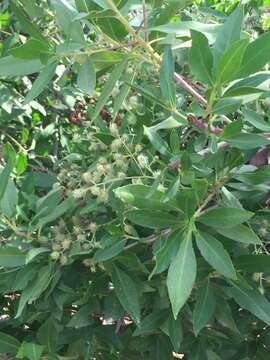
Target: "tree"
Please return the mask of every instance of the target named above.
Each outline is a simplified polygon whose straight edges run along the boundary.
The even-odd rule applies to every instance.
[[[268,103],[269,89],[270,33],[267,29],[267,2],[247,1],[243,4],[225,1],[143,1],[81,0],[22,1],[8,0],[1,5],[0,30],[2,45],[0,50],[1,114],[0,232],[0,283],[2,314],[0,325],[0,353],[16,358],[35,360],[94,359],[175,359],[229,359],[268,359],[270,314],[269,291],[269,235],[270,171],[269,158],[270,130]]]

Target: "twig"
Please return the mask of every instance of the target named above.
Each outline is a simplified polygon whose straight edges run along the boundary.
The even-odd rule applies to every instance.
[[[205,98],[200,95],[182,76],[176,73],[174,73],[174,77],[177,84],[179,84],[182,88],[188,92],[204,107],[208,106],[207,105],[207,102]]]
[[[147,237],[145,242],[143,243],[149,245],[156,241],[160,236],[167,236],[171,233],[172,229],[171,228],[167,228],[162,230],[161,230],[159,234],[153,234]],[[124,250],[128,250],[139,244],[141,244],[142,243],[138,241],[133,243],[132,243],[124,247]]]

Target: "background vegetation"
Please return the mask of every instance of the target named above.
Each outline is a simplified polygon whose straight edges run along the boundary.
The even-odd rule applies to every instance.
[[[134,0],[2,0],[0,7],[0,168],[0,307],[0,356],[5,359],[56,360],[89,359],[114,360],[150,360],[183,358],[189,360],[270,360],[270,264],[269,249],[270,167],[269,163],[270,140],[269,80],[270,42],[270,0],[236,1]]]

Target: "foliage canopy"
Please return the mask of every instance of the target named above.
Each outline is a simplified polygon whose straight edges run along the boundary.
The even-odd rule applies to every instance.
[[[0,292],[1,296],[0,353],[8,358],[36,360],[107,359],[151,360],[183,358],[189,360],[270,360],[270,247],[270,187],[270,113],[269,108],[270,60],[269,1],[239,1],[87,0],[3,0],[0,6],[0,120],[1,138],[0,167]]]

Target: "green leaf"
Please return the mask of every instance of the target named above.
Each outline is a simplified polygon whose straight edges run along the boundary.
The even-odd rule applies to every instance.
[[[138,326],[140,323],[140,307],[138,295],[138,291],[135,284],[131,278],[124,272],[113,265],[112,268],[112,280],[117,298],[123,307],[132,318]]]
[[[170,316],[168,320],[168,326],[169,336],[174,349],[174,351],[178,352],[180,349],[181,344],[183,339],[183,332],[181,322],[181,321],[178,317],[176,320],[172,317],[174,316]]]
[[[68,39],[72,39],[75,42],[79,43],[84,44],[85,41],[82,27],[80,23],[76,18],[78,14],[75,8],[71,7],[73,6],[65,0],[51,0],[51,4],[52,4],[56,12],[56,18],[59,25],[63,32],[67,37]]]
[[[39,228],[50,222],[54,221],[55,220],[61,216],[66,212],[71,209],[73,204],[74,204],[74,199],[70,197],[71,198],[66,198],[63,202],[56,206],[51,213],[39,219],[37,226]]]
[[[37,332],[37,338],[40,344],[44,345],[49,353],[54,353],[56,350],[58,339],[58,334],[55,322],[52,316],[51,316],[41,325]]]
[[[125,217],[130,221],[138,225],[154,229],[162,229],[168,227],[175,227],[180,225],[180,221],[177,217],[166,212],[155,210],[157,211],[139,210],[130,210],[125,213]]]
[[[102,262],[112,258],[116,256],[122,252],[124,248],[126,242],[125,240],[121,240],[104,249],[100,249],[96,251],[93,257],[93,261]]]
[[[231,113],[238,109],[241,105],[243,101],[241,98],[235,97],[231,97],[227,98],[222,98],[217,101],[214,105],[213,107],[213,111],[215,114],[224,115]]]
[[[77,86],[86,94],[90,96],[93,92],[95,88],[96,84],[96,74],[94,66],[90,58],[88,57],[84,63],[80,66],[77,79]]]
[[[58,62],[56,61],[52,61],[47,64],[42,70],[34,82],[30,90],[26,96],[23,104],[27,104],[34,99],[39,96],[52,79],[54,77],[56,68]]]
[[[177,116],[175,115],[171,116],[157,124],[148,128],[152,131],[157,131],[161,129],[171,129],[180,127],[188,124],[188,122],[185,116],[181,114],[177,115]]]
[[[174,198],[177,193],[179,189],[180,182],[180,178],[179,176],[173,181],[172,182],[167,190],[164,194],[161,199],[162,202],[165,203]]]
[[[211,86],[212,82],[212,74],[213,56],[211,51],[209,45],[207,38],[201,33],[191,29],[192,46],[189,52],[189,61],[191,68],[192,73],[196,76],[197,80],[201,81]]]
[[[116,41],[121,41],[125,38],[128,33],[124,25],[117,19],[113,17],[101,17],[95,20],[95,21],[102,31],[104,33],[108,35],[108,36]]]
[[[7,57],[0,58],[0,76],[11,76],[11,77],[28,75],[34,73],[39,72],[44,66],[40,61],[39,59],[21,59],[11,56],[5,56]]]
[[[237,78],[237,74],[241,65],[244,52],[248,44],[248,39],[245,39],[234,42],[222,56],[219,61],[216,68],[215,81],[216,84],[222,84],[233,80]]]
[[[14,337],[8,334],[1,332],[0,333],[0,354],[10,354],[15,355],[17,352],[20,346],[20,342]]]
[[[158,17],[154,19],[155,21],[155,25],[161,25],[167,22],[172,18],[175,13],[188,5],[192,3],[192,0],[179,0],[175,1],[171,1],[166,4],[165,7],[161,7],[159,8],[160,12]]]
[[[240,39],[241,32],[244,13],[243,12],[243,6],[241,5],[236,8],[236,9],[228,18],[224,24],[219,30],[214,46],[214,62],[216,66],[224,53],[232,44]]]
[[[91,304],[87,304],[83,306],[73,315],[72,314],[71,320],[68,322],[66,326],[69,327],[74,327],[77,329],[87,326],[91,325],[93,323],[93,319],[91,317],[91,312],[93,309]]]
[[[133,83],[136,73],[136,71],[135,70],[133,74],[128,74],[126,77],[126,83],[125,83],[121,86],[120,91],[118,95],[115,99],[114,101],[113,112],[113,119],[114,121],[116,117],[124,102],[127,97],[130,90],[130,88]]]
[[[28,155],[23,152],[20,152],[18,155],[16,163],[16,173],[19,175],[23,174],[27,168],[27,162],[28,164],[27,156]]]
[[[15,318],[17,318],[21,316],[23,310],[28,302],[36,300],[46,289],[48,286],[51,280],[52,271],[52,267],[46,265],[40,269],[34,281],[29,284],[28,285],[22,292],[19,303],[17,311]]]
[[[10,156],[6,165],[4,169],[1,171],[0,176],[0,201],[2,200],[6,192],[8,185],[10,176],[14,165],[12,157]]]
[[[265,72],[263,73],[259,73],[240,80],[236,82],[231,86],[229,87],[227,91],[230,91],[239,88],[252,87],[256,87],[260,85],[266,81],[270,78],[270,74],[269,72]]]
[[[183,37],[189,37],[190,35],[190,30],[195,30],[204,34],[205,34],[209,41],[209,42],[213,43],[214,39],[216,38],[217,34],[221,27],[220,25],[214,24],[207,24],[194,21],[183,21],[179,22],[175,22],[177,23],[172,22],[164,25],[156,26],[152,28],[149,29],[151,30],[155,30],[163,33],[172,34]]]
[[[256,244],[260,245],[261,241],[251,228],[247,226],[241,224],[231,228],[217,228],[216,231],[222,235],[230,239],[240,242],[248,244]]]
[[[198,221],[206,225],[216,228],[221,228],[219,227],[227,228],[231,228],[244,222],[249,220],[254,214],[251,212],[245,210],[234,208],[214,208],[204,212],[197,220]]]
[[[226,277],[236,279],[236,273],[234,268],[230,257],[228,253],[224,248],[221,242],[217,240],[209,234],[201,232],[196,232],[196,242],[199,249],[202,255],[207,262],[215,269]]]
[[[237,268],[244,271],[249,273],[260,272],[269,272],[270,264],[270,256],[265,254],[252,254],[248,255],[242,255],[234,259],[234,263]]]
[[[20,22],[24,32],[28,33],[30,35],[34,38],[46,43],[47,41],[45,37],[42,34],[39,29],[29,18],[27,14],[21,6],[19,6],[18,1],[14,0],[13,0],[11,1],[10,2],[10,6],[13,13],[19,21]]]
[[[35,259],[38,255],[49,252],[50,251],[49,249],[44,247],[39,247],[41,248],[36,248],[30,249],[26,256],[26,264],[30,263],[33,259]]]
[[[175,108],[176,100],[176,87],[174,79],[174,72],[175,68],[173,56],[172,51],[170,46],[166,46],[164,52],[163,58],[160,70],[160,85],[162,97],[167,103],[169,103],[172,108]]]
[[[238,304],[243,308],[251,312],[258,318],[264,322],[268,325],[270,325],[270,304],[267,299],[256,290],[255,289],[249,290],[251,289],[242,288],[233,283],[234,287],[230,289],[230,293]]]
[[[190,232],[188,232],[182,241],[177,254],[173,260],[169,268],[167,279],[167,285],[174,318],[177,319],[177,316],[180,310],[186,302],[190,295],[196,278],[197,267],[196,260],[192,244],[192,237]]]
[[[15,280],[12,286],[12,290],[15,291],[22,290],[28,285],[29,281],[32,281],[36,275],[37,272],[40,268],[39,264],[32,264],[23,267],[17,272]]]
[[[240,70],[239,77],[245,77],[262,69],[264,65],[266,65],[270,60],[270,32],[268,31],[249,44],[244,55],[242,65]]]
[[[26,256],[24,252],[18,248],[16,247],[7,246],[5,247],[1,247],[0,250],[0,266],[7,268],[19,267],[24,265],[26,260]]]
[[[262,116],[255,112],[249,109],[243,109],[243,113],[246,121],[256,128],[260,130],[265,132],[269,132],[270,130],[270,124],[265,121]]]
[[[143,185],[137,184],[129,184],[131,185],[126,185],[118,188],[114,190],[115,195],[123,202],[134,206],[140,209],[165,210],[176,210],[178,206],[174,198],[165,203],[162,203],[161,200],[163,193],[155,189],[151,192],[151,196],[149,198],[148,195],[152,189],[150,186]]]
[[[259,148],[264,146],[270,144],[270,140],[267,139],[259,135],[255,134],[245,133],[241,133],[227,140],[233,146],[241,150],[247,150]]]
[[[158,310],[153,312],[148,315],[143,319],[142,320],[140,324],[140,327],[136,329],[132,335],[135,336],[139,336],[151,333],[157,330],[157,328],[163,324],[167,318],[168,314],[167,311],[164,311]]]
[[[169,145],[168,147],[168,145],[158,133],[145,126],[144,127],[144,132],[155,149],[164,155],[170,155]]]
[[[215,310],[216,302],[215,296],[209,279],[207,279],[197,292],[196,296],[196,300],[193,315],[193,326],[194,332],[197,336],[201,329],[206,326],[213,315]]]
[[[14,48],[11,48],[8,53],[17,58],[24,59],[40,59],[41,55],[45,54],[49,52],[49,48],[47,44],[39,40],[35,39],[31,38],[33,39],[30,39],[25,43],[24,44]]]
[[[26,358],[30,360],[39,360],[41,359],[41,355],[45,347],[34,343],[23,342],[20,347],[16,356],[16,358],[18,358],[22,359]]]
[[[182,238],[182,235],[179,230],[177,230],[169,236],[166,239],[163,246],[159,249],[155,255],[155,259],[156,263],[154,268],[152,272],[149,277],[150,280],[154,275],[155,275],[160,273],[166,270],[169,266],[177,252],[179,248],[179,244]]]
[[[241,120],[236,120],[226,125],[223,130],[221,137],[221,139],[226,140],[231,138],[239,134],[241,131],[243,127],[243,121]]]
[[[161,94],[156,92],[152,92],[149,86],[141,86],[133,84],[130,84],[130,85],[137,93],[142,95],[144,97],[150,101],[154,104],[157,104],[164,108],[168,110],[171,110],[161,97]]]
[[[116,82],[118,81],[120,77],[127,65],[128,59],[129,58],[125,58],[120,64],[116,65],[114,69],[111,73],[110,76],[102,90],[95,108],[95,110],[92,118],[95,120],[106,103],[110,96],[112,91],[115,86]]]

